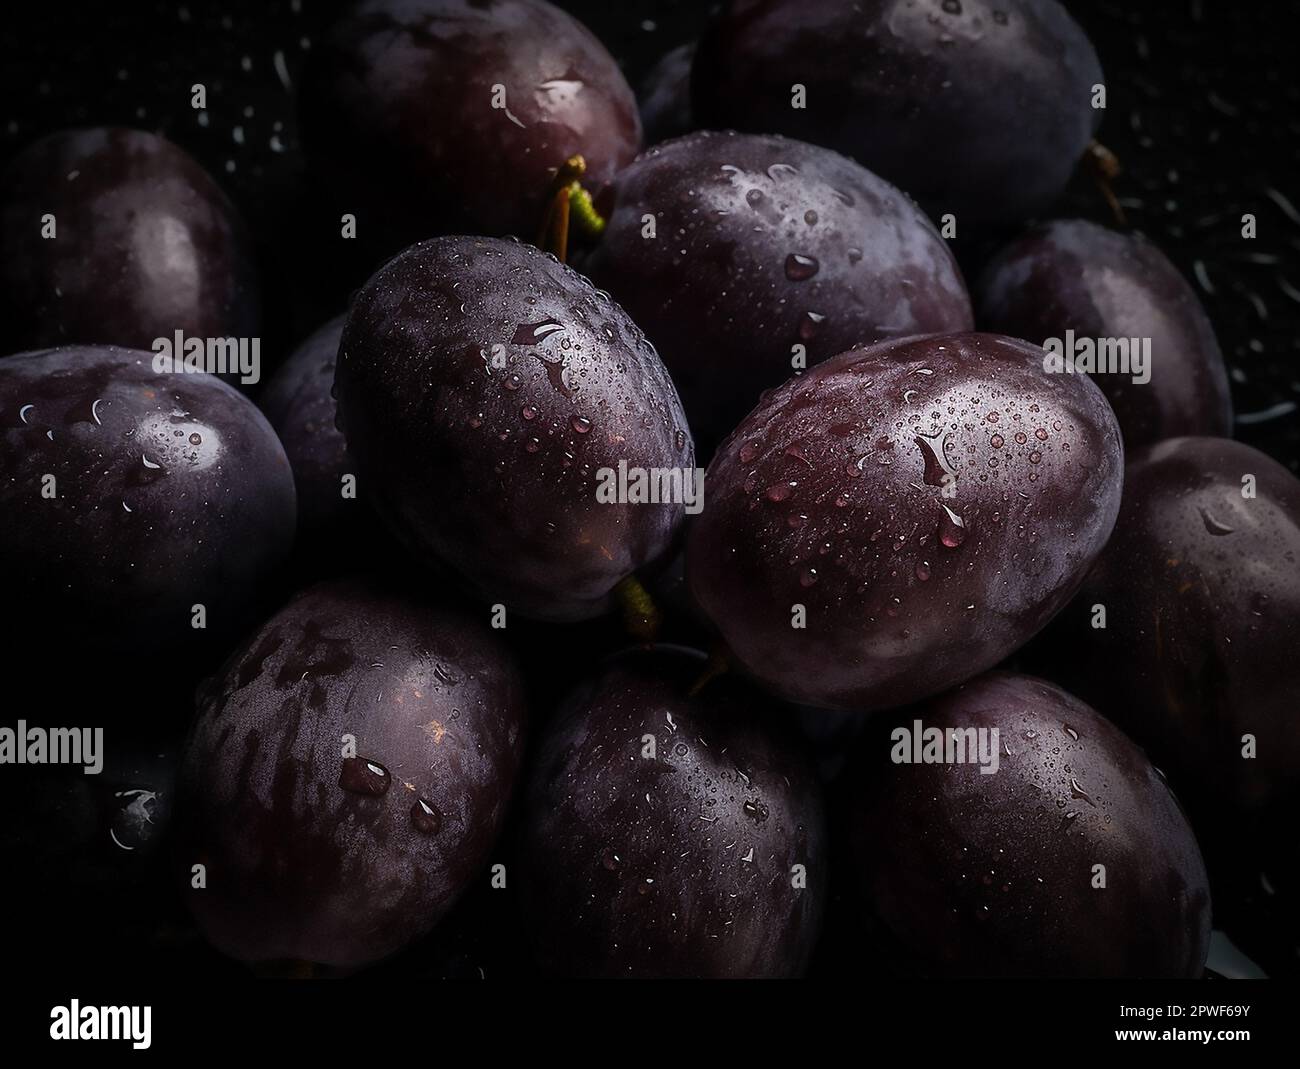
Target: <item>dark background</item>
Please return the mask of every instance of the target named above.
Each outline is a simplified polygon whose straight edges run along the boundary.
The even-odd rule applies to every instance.
[[[1300,183],[1300,88],[1290,27],[1291,4],[1217,0],[1077,0],[1066,4],[1092,37],[1106,71],[1109,99],[1100,139],[1118,155],[1125,170],[1114,186],[1132,226],[1155,240],[1184,272],[1208,308],[1231,371],[1238,437],[1300,471]],[[226,2],[70,4],[56,1],[8,9],[0,50],[0,162],[52,129],[75,125],[123,124],[159,132],[188,150],[216,177],[242,210],[258,242],[264,293],[263,351],[272,363],[346,302],[347,294],[365,281],[368,265],[337,264],[337,216],[318,207],[301,156],[292,93],[313,42],[339,5],[328,0],[230,0]],[[664,51],[697,35],[711,8],[704,0],[571,0],[559,3],[589,25],[624,65],[634,88]],[[1100,194],[1080,177],[1058,212],[1112,222]],[[208,86],[206,125],[190,104],[191,84]],[[1240,238],[1240,216],[1255,213],[1259,237],[1251,243]],[[968,254],[968,272],[983,253]]]

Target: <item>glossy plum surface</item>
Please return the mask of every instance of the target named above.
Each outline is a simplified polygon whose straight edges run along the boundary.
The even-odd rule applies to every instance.
[[[332,393],[337,355],[345,318],[340,316],[328,322],[309,336],[271,377],[259,399],[259,405],[278,434],[292,468],[297,491],[300,533],[314,533],[335,529],[349,521],[357,509],[357,501],[343,498],[342,478],[352,470],[344,437],[335,424],[336,405]]]
[[[974,324],[964,281],[946,244],[923,214],[898,190],[834,151],[777,137],[703,132],[650,149],[615,180],[608,227],[583,269],[619,300],[658,348],[680,389],[697,436],[715,446],[756,403],[761,392],[790,378],[799,357],[809,366],[858,344],[915,334],[969,330]],[[655,217],[655,237],[646,238],[644,217]]]
[[[1168,440],[1131,455],[1126,471],[1123,501],[1112,539],[1052,635],[1077,673],[1080,692],[1148,749],[1206,826],[1226,824],[1240,835],[1243,818],[1254,818],[1284,804],[1293,816],[1300,797],[1300,717],[1293,661],[1300,646],[1300,482],[1279,464],[1250,447],[1224,439],[1194,437]],[[1096,605],[1106,608],[1105,628],[1092,627]],[[1244,755],[1246,735],[1255,737],[1256,756]],[[1255,496],[1244,496],[1249,476]]]
[[[687,578],[693,594],[742,667],[786,700],[856,711],[899,705],[942,690],[991,667],[1030,638],[1068,601],[1109,535],[1119,505],[1123,453],[1114,415],[1087,377],[1045,374],[1037,347],[995,335],[957,334],[889,342],[841,354],[769,394],[721,448],[709,467],[705,505],[687,540]]]
[[[816,938],[826,877],[821,804],[816,782],[791,739],[770,731],[768,700],[726,682],[711,683],[693,698],[687,693],[703,668],[702,656],[662,649],[616,657],[573,694],[542,740],[526,802],[520,879],[539,962],[546,971],[568,976],[718,978],[798,975]],[[795,866],[803,866],[805,886],[799,887]]]
[[[289,464],[277,437],[256,406],[221,380],[205,373],[157,373],[152,366],[153,354],[109,347],[68,347],[0,359],[0,577],[15,605],[22,605],[33,643],[47,642],[51,632],[102,649],[147,653],[196,641],[204,634],[235,628],[290,549],[295,528],[295,492]],[[194,605],[206,608],[206,630],[192,628]]]
[[[959,227],[1014,223],[1044,211],[1060,195],[1103,115],[1092,107],[1093,88],[1104,80],[1093,45],[1059,2],[1044,0],[732,0],[701,41],[693,69],[694,114],[701,125],[783,134],[842,151],[913,196],[933,215],[954,213]],[[795,84],[805,88],[805,107],[793,107]]]
[[[525,715],[520,681],[509,655],[485,626],[455,611],[429,607],[413,595],[353,580],[312,587],[265,623],[199,695],[199,712],[180,774],[177,863],[188,903],[209,940],[228,955],[247,961],[294,959],[349,969],[381,959],[430,929],[486,863],[502,821],[521,753]],[[193,887],[193,865],[206,866],[206,888]]]
[[[1226,369],[1212,326],[1193,290],[1159,249],[1140,236],[1121,234],[1082,220],[1062,220],[1038,226],[1005,248],[986,268],[978,284],[977,305],[981,328],[1041,344],[1046,338],[1064,340],[1069,329],[1079,338],[1150,340],[1150,382],[1134,382],[1132,375],[1100,374],[1093,376],[1116,412],[1126,444],[1131,448],[1174,436],[1232,434],[1232,410]]]
[[[1051,684],[1028,676],[992,673],[911,709],[885,717],[864,746],[851,780],[855,787],[850,836],[863,896],[862,909],[899,945],[910,968],[927,975],[973,977],[1199,977],[1210,936],[1210,889],[1197,842],[1167,784],[1138,747],[1094,709]],[[925,728],[984,731],[999,755],[997,771],[986,775],[978,762],[896,763],[897,753],[912,754],[917,721]]]
[[[577,20],[542,0],[365,0],[339,20],[313,50],[300,100],[305,138],[321,174],[339,192],[342,206],[358,216],[358,232],[378,230],[393,249],[448,230],[531,237],[537,232],[555,170],[574,154],[583,154],[592,188],[600,188],[634,157],[641,140],[635,96],[606,48]]]
[[[682,502],[601,501],[596,493],[618,469],[693,468],[693,444],[675,390],[654,350],[626,314],[580,275],[530,246],[490,239],[448,237],[415,245],[386,265],[358,294],[344,330],[336,378],[341,424],[360,472],[360,486],[397,536],[422,560],[454,568],[480,597],[532,616],[576,620],[603,613],[618,582],[668,551],[685,514]]]
[[[51,133],[19,154],[0,177],[0,334],[7,352],[69,344],[108,344],[149,351],[157,338],[172,339],[178,330],[194,338],[254,337],[258,332],[258,294],[249,240],[236,211],[210,176],[181,149],[152,133],[106,126]],[[54,237],[45,237],[46,215],[54,216]]]

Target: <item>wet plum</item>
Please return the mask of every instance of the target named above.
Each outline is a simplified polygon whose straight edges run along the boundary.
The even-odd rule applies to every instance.
[[[584,269],[619,301],[655,344],[676,380],[698,439],[715,446],[755,404],[762,390],[783,382],[798,367],[815,363],[858,344],[916,334],[969,330],[974,325],[969,299],[953,255],[927,218],[897,189],[835,152],[783,138],[703,132],[652,148],[615,179],[609,223]],[[647,237],[646,216],[655,217],[654,237]]]
[[[1127,446],[1134,447],[1173,436],[1231,434],[1232,412],[1226,368],[1212,326],[1193,290],[1160,250],[1140,236],[1121,234],[1082,220],[1060,220],[1035,228],[1004,249],[986,268],[979,282],[977,305],[982,328],[1040,344],[1050,337],[1063,342],[1069,329],[1077,338],[1150,340],[1150,382],[1133,382],[1133,375],[1104,373],[1093,377],[1115,410]]]
[[[1113,536],[1074,602],[1055,624],[1051,636],[1072,671],[1071,684],[1149,750],[1206,828],[1225,825],[1238,837],[1250,821],[1282,806],[1293,816],[1300,794],[1300,732],[1295,655],[1300,648],[1300,482],[1278,463],[1250,447],[1224,439],[1191,437],[1168,440],[1132,454],[1126,470],[1123,500]],[[1105,609],[1104,627],[1096,627],[1097,605]]]
[[[899,949],[908,968],[928,975],[971,977],[1197,977],[1204,963],[1210,936],[1210,893],[1206,871],[1195,837],[1164,780],[1136,744],[1088,705],[1047,682],[1026,676],[992,673],[909,710],[888,716],[873,731],[850,775],[855,791],[849,830],[865,911]],[[943,755],[920,748],[931,729],[945,742]],[[963,749],[947,753],[948,738],[965,743]]]
[[[826,873],[820,796],[815,781],[792,741],[770,730],[773,717],[765,699],[726,681],[711,683],[694,697],[689,691],[704,665],[703,657],[680,649],[633,652],[614,659],[573,694],[542,740],[527,798],[522,836],[522,892],[540,963],[545,970],[569,976],[726,978],[798,975],[817,935]]]
[[[0,333],[8,351],[72,344],[108,344],[149,351],[157,338],[173,339],[177,330],[194,339],[257,336],[258,298],[250,245],[242,221],[213,179],[181,149],[154,134],[122,128],[88,128],[50,134],[16,156],[0,179]]]
[[[312,51],[301,99],[304,139],[321,172],[338,189],[343,207],[358,216],[358,236],[377,228],[392,249],[448,230],[532,236],[540,225],[549,188],[558,168],[576,153],[585,157],[588,181],[598,189],[634,157],[641,140],[635,96],[606,48],[573,17],[539,0],[364,0],[338,21]]]
[[[289,464],[277,437],[258,409],[233,388],[210,374],[155,372],[154,354],[109,347],[72,347],[9,356],[0,361],[0,580],[23,614],[28,639],[46,644],[51,634],[95,648],[146,653],[198,641],[204,635],[243,626],[242,617],[289,551],[295,528],[295,493]],[[204,605],[204,629],[195,629],[195,605]]]
[[[415,245],[389,263],[358,293],[344,330],[336,376],[340,419],[365,492],[396,535],[422,560],[452,567],[483,598],[529,615],[555,619],[586,619],[605,611],[618,582],[667,552],[685,514],[682,501],[645,502],[617,491],[617,471],[693,470],[693,443],[673,385],[655,351],[625,313],[575,272],[532,247],[491,239],[447,237]]]
[[[1123,453],[1114,417],[1101,392],[1084,376],[1046,374],[1042,349],[995,335],[963,334],[888,342],[838,355],[768,395],[721,448],[709,467],[704,509],[691,529],[687,545],[687,579],[693,593],[741,666],[788,701],[858,711],[898,705],[939,691],[993,666],[1039,631],[1073,594],[1110,533],[1119,504]]]
[[[1096,53],[1082,30],[1056,0],[732,0],[701,41],[693,68],[693,105],[700,125],[789,135],[845,153],[913,196],[932,214],[954,213],[960,227],[1013,223],[1042,212],[1060,195],[1093,136],[1103,113],[1093,107],[1094,87],[1104,81]],[[804,88],[803,107],[796,106],[795,86]]]
[[[200,694],[199,714],[181,769],[177,806],[179,867],[188,903],[209,940],[225,953],[245,961],[301,960],[348,969],[379,960],[431,929],[484,865],[500,828],[520,758],[525,715],[520,681],[510,656],[486,628],[458,612],[429,606],[415,596],[359,579],[312,587],[257,631]],[[194,865],[205,866],[206,887],[193,887]]]

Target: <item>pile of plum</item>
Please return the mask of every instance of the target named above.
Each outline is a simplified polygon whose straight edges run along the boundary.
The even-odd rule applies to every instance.
[[[1300,876],[1300,482],[1280,462],[1233,440],[1228,378],[1212,325],[1178,269],[1138,233],[1050,215],[1076,170],[1099,165],[1105,79],[1091,43],[1056,0],[732,0],[698,43],[667,55],[638,102],[613,58],[584,26],[542,0],[361,0],[313,49],[298,101],[314,186],[337,207],[339,256],[369,258],[346,309],[258,377],[159,366],[156,339],[256,338],[264,320],[249,233],[212,177],[158,135],[113,127],[53,132],[19,154],[0,183],[0,581],[12,609],[6,674],[28,723],[105,728],[103,775],[0,768],[9,819],[0,838],[32,910],[91,909],[73,945],[206,970],[346,974],[775,977],[871,970],[923,976],[1201,977],[1216,927],[1274,973],[1300,970],[1293,910]],[[1048,368],[1043,343],[1068,336],[1150,342],[1149,376]],[[629,492],[638,477],[688,488],[707,465],[700,496]]]

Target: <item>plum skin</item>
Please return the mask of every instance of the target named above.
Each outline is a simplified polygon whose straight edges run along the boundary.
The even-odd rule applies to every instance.
[[[756,403],[761,391],[785,381],[792,374],[797,346],[809,366],[856,345],[907,335],[971,330],[974,323],[969,297],[952,252],[925,215],[899,190],[834,151],[783,138],[707,131],[663,143],[646,152],[616,177],[607,198],[609,218],[598,245],[581,266],[597,284],[609,290],[653,341],[677,383],[697,438],[714,447]],[[655,238],[644,236],[644,216],[655,216]]]
[[[815,367],[768,395],[720,449],[707,471],[705,506],[687,536],[687,578],[692,593],[742,668],[787,701],[859,712],[903,704],[944,689],[991,667],[1029,639],[1067,603],[1106,541],[1119,508],[1123,452],[1113,412],[1087,376],[1048,374],[1039,348],[995,335],[965,334],[906,339],[850,351]]]
[[[617,583],[670,550],[685,514],[682,503],[603,503],[596,498],[602,470],[694,468],[694,445],[675,390],[655,351],[628,317],[584,278],[533,247],[491,239],[445,237],[418,244],[391,261],[358,293],[345,326],[336,373],[340,424],[359,469],[359,483],[389,527],[421,561],[453,570],[479,597],[543,619],[588,619],[608,610]]]
[[[332,394],[337,354],[345,317],[340,315],[315,330],[274,373],[257,401],[279,436],[292,468],[298,496],[300,534],[324,532],[343,526],[356,503],[342,498],[342,477],[351,470],[345,439],[336,424],[336,404]]]
[[[295,492],[288,460],[271,427],[254,405],[226,383],[207,373],[156,373],[153,354],[110,347],[73,347],[9,356],[0,361],[0,472],[0,508],[11,521],[0,525],[0,560],[5,586],[35,625],[33,633],[46,640],[45,627],[107,649],[137,652],[173,647],[205,633],[192,628],[192,606],[205,605],[208,629],[218,634],[242,625],[242,613],[290,551],[295,529]],[[55,498],[42,497],[43,478],[54,476]]]
[[[1255,820],[1300,801],[1300,719],[1297,715],[1294,655],[1300,644],[1300,481],[1274,460],[1243,444],[1207,436],[1167,439],[1130,456],[1121,510],[1112,539],[1090,572],[1076,600],[1054,628],[1050,639],[1068,651],[1079,691],[1150,750],[1208,831],[1238,839]],[[1090,626],[1095,604],[1107,608],[1105,629]],[[1243,735],[1256,736],[1257,757],[1243,758]],[[1254,475],[1256,497],[1243,497],[1243,477]]]
[[[1132,448],[1166,438],[1194,435],[1231,435],[1232,409],[1226,368],[1210,321],[1190,286],[1159,249],[1139,235],[1119,234],[1083,220],[1057,220],[1034,228],[1005,248],[985,267],[976,289],[980,328],[1040,344],[1049,338],[1063,339],[1067,329],[1088,338],[1149,338],[1151,342],[1151,382],[1137,384],[1125,375],[1101,374],[1094,377],[1115,411],[1127,446]]]
[[[430,607],[414,596],[358,580],[319,585],[300,595],[256,632],[200,694],[199,709],[178,780],[176,861],[190,907],[208,939],[226,954],[247,961],[300,960],[350,969],[378,961],[429,930],[482,868],[499,831],[520,759],[525,721],[521,682],[509,655],[487,628],[454,611]],[[342,788],[346,736],[355,738],[356,757],[386,768],[392,782],[380,797]],[[440,827],[431,835],[417,829],[411,813],[420,799],[437,811]],[[206,888],[191,887],[191,865],[206,865]]]
[[[259,302],[250,241],[240,216],[210,176],[181,149],[152,133],[108,126],[64,131],[47,136],[17,155],[0,179],[0,246],[6,251],[0,269],[4,319],[3,330],[9,351],[73,344],[102,344],[148,350],[156,338],[172,339],[177,329],[194,338],[252,337],[258,334]],[[42,237],[42,218],[47,212],[55,217],[57,238]]]
[[[712,683],[694,698],[687,693],[703,666],[703,656],[670,647],[615,656],[574,692],[542,740],[528,793],[521,847],[521,886],[540,964],[548,973],[604,977],[763,977],[799,975],[817,935],[825,883],[823,815],[818,787],[798,748],[773,728],[774,714],[766,699],[730,683]],[[794,865],[806,866],[806,887],[795,888]],[[646,757],[647,734],[656,739],[655,755]]]
[[[1210,888],[1200,849],[1177,801],[1142,751],[1114,725],[1078,699],[1039,678],[992,672],[912,709],[887,716],[866,744],[852,773],[851,838],[865,905],[918,971],[939,976],[1056,977],[1198,977],[1207,955],[1210,931]],[[912,727],[918,718],[925,727],[998,729],[999,770],[985,775],[976,763],[894,764],[890,759],[894,726]],[[1105,887],[1096,888],[1097,865],[1105,866]]]
[[[902,4],[894,0],[748,0],[730,3],[700,42],[692,73],[693,112],[701,125],[782,134],[837,149],[903,189],[935,216],[953,212],[961,226],[985,228],[1024,220],[1042,212],[1060,195],[1099,125],[1102,112],[1090,106],[1094,86],[1105,81],[1095,51],[1081,29],[1056,0],[964,0],[955,7],[939,0]],[[806,108],[792,108],[792,85],[806,87]]]
[[[642,135],[635,97],[611,55],[581,23],[551,4],[533,0],[366,0],[336,23],[313,50],[304,77],[300,111],[308,155],[339,192],[345,209],[358,215],[361,235],[378,228],[382,243],[396,250],[412,241],[451,231],[532,237],[541,222],[547,194],[557,169],[576,153],[585,157],[588,181],[598,190],[635,156]],[[505,108],[493,107],[494,86],[505,87]]]

